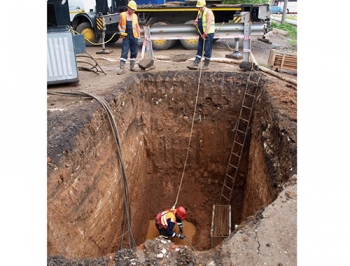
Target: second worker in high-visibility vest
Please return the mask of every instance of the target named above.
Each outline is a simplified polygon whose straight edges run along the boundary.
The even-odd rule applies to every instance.
[[[213,13],[210,9],[206,7],[206,0],[198,0],[196,6],[199,10],[197,16],[197,17],[194,21],[194,25],[200,33],[200,36],[198,40],[198,44],[197,53],[194,61],[192,65],[186,66],[190,69],[198,69],[198,66],[202,58],[203,52],[203,42],[204,44],[204,64],[202,70],[208,69],[209,67],[210,60],[212,53],[212,46],[214,37],[215,27],[215,17]]]
[[[120,14],[119,22],[118,26],[120,33],[122,40],[123,38],[122,44],[122,48],[120,60],[120,70],[116,73],[119,75],[125,73],[125,65],[128,57],[129,49],[130,51],[130,71],[139,71],[135,67],[136,58],[138,53],[138,45],[141,43],[140,38],[140,29],[138,21],[138,17],[135,13],[137,6],[135,1],[131,0],[128,4],[128,10]]]

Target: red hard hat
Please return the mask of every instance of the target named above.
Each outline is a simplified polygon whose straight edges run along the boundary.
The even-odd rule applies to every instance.
[[[176,209],[176,213],[182,220],[185,219],[186,219],[186,211],[184,207],[180,206]]]

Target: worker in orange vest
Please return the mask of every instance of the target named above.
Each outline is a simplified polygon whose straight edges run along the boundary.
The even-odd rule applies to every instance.
[[[140,35],[140,27],[138,21],[138,16],[134,13],[137,9],[137,5],[135,1],[131,0],[128,4],[128,10],[120,14],[119,22],[118,26],[121,36],[122,40],[122,50],[120,60],[120,68],[117,74],[119,75],[125,73],[125,64],[127,60],[129,49],[130,51],[130,71],[138,72],[138,71],[135,67],[136,58],[138,53],[138,45],[141,44]]]
[[[181,206],[177,207],[179,208],[166,210],[157,214],[155,221],[156,226],[159,231],[160,235],[166,236],[169,237],[177,237],[184,240],[185,236],[183,234],[183,229],[182,220],[186,219],[186,211],[184,207]],[[178,234],[177,235],[174,231],[175,222],[179,227],[180,233]]]

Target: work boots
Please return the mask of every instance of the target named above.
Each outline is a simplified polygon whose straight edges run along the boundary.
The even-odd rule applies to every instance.
[[[119,75],[123,74],[124,72],[125,74],[125,61],[120,61],[120,68],[118,72],[116,73]]]
[[[130,71],[134,72],[138,72],[138,69],[135,68],[135,60],[130,60]]]
[[[198,66],[201,60],[201,58],[200,58],[196,56],[196,57],[192,65],[187,66],[187,68],[191,69],[198,70]]]
[[[202,66],[202,70],[210,69],[209,68],[210,59],[209,58],[205,58],[204,65]]]

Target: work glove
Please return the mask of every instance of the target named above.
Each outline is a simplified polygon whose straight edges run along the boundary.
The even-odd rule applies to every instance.
[[[205,33],[204,33],[201,35],[202,39],[206,39],[207,36],[209,36]]]
[[[141,45],[142,42],[140,38],[138,38],[138,45]]]
[[[180,234],[177,235],[179,239],[184,239],[186,237],[184,235]]]
[[[126,30],[120,30],[120,35],[126,37],[128,34],[124,31]]]

